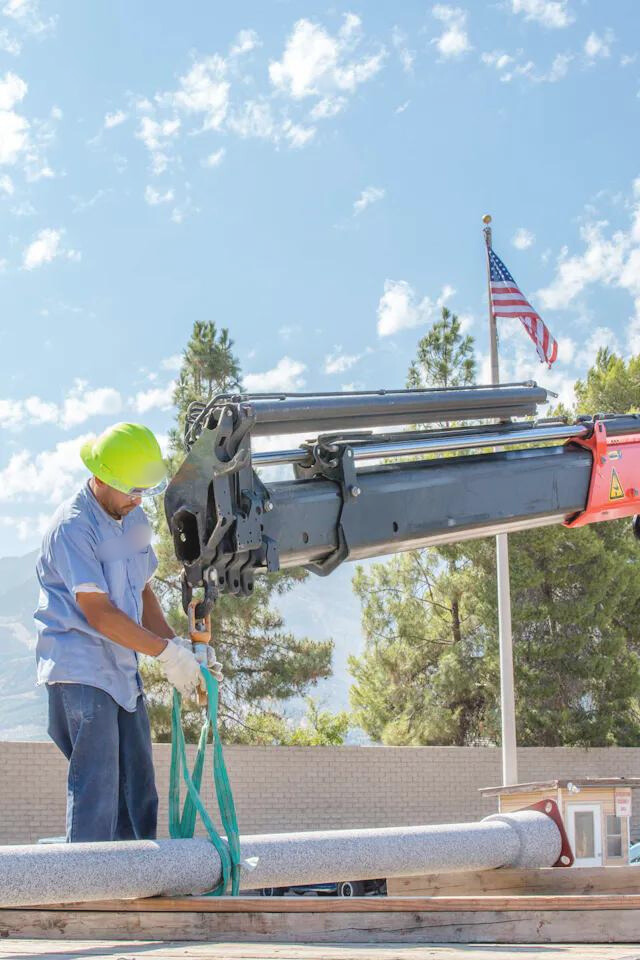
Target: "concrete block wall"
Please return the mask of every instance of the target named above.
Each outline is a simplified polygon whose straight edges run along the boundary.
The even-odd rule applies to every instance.
[[[500,750],[492,748],[422,747],[227,747],[225,754],[243,834],[471,821],[496,811],[496,801],[479,797],[478,788],[499,784],[501,767]],[[0,805],[0,844],[25,843],[64,832],[66,777],[66,761],[52,744],[36,742],[0,742]],[[562,777],[595,776],[640,776],[640,748],[599,748],[586,751],[572,748],[523,748],[519,750],[519,779],[524,782]],[[167,803],[170,745],[155,745],[154,756],[160,800],[160,835],[167,835]],[[640,838],[640,791],[635,791],[632,837]],[[205,773],[205,798],[209,811],[214,809],[210,762]]]

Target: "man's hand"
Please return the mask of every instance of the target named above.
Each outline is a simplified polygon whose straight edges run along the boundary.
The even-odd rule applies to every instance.
[[[216,679],[221,683],[223,679],[223,671],[222,664],[217,660],[214,648],[210,645],[204,643],[197,646],[205,647],[207,659],[205,665]],[[190,638],[174,638],[174,642],[179,643],[188,649],[193,651],[193,644]]]
[[[214,648],[208,644],[207,649],[207,666],[212,675],[221,683],[223,679],[223,671],[222,664],[217,660]]]
[[[194,696],[201,678],[200,666],[191,649],[187,649],[182,640],[175,639],[169,639],[165,648],[156,658],[163,666],[168,680],[184,697]]]

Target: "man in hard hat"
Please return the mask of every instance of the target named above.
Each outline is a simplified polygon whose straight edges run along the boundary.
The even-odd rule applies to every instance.
[[[37,656],[38,683],[47,685],[49,705],[49,735],[69,760],[67,803],[67,841],[76,842],[155,838],[157,805],[149,723],[138,666],[138,653],[154,657],[162,664],[168,680],[186,697],[194,693],[200,680],[200,669],[189,642],[176,638],[149,583],[158,563],[151,544],[151,528],[141,505],[141,498],[157,496],[166,488],[166,470],[157,440],[150,430],[138,424],[118,423],[82,447],[81,458],[92,475],[79,491],[58,508],[44,537],[37,567],[41,595],[35,617],[38,629]]]

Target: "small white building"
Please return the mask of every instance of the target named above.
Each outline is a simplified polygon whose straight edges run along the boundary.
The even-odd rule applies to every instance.
[[[562,779],[479,789],[483,797],[498,797],[499,812],[511,812],[522,809],[543,799],[554,799],[561,813],[575,858],[575,866],[591,867],[625,865],[629,863],[629,829],[632,788],[640,786],[640,778],[573,778],[569,780]]]

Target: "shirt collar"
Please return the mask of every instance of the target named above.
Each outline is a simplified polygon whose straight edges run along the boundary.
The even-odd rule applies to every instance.
[[[129,515],[124,517],[122,522],[120,523],[108,514],[98,501],[90,486],[90,480],[88,480],[83,488],[86,502],[89,506],[89,508],[99,524],[107,523],[111,528],[121,532],[126,528],[128,518],[136,511],[132,511]]]

